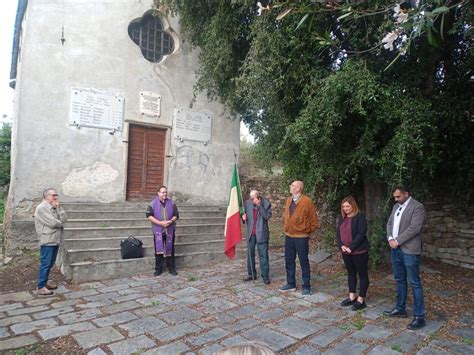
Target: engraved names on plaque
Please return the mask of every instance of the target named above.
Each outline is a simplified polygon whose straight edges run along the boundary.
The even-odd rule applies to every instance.
[[[182,109],[175,109],[174,132],[174,138],[182,141],[186,140],[202,142],[206,144],[212,142],[212,116],[204,112],[198,112]]]
[[[143,91],[145,92],[140,92],[140,113],[147,116],[158,117],[160,116],[161,104],[161,95],[153,92],[147,91]]]
[[[124,98],[105,91],[85,88],[72,88],[71,93],[69,119],[69,124],[71,125],[106,129],[114,131],[121,131],[123,126],[124,108]]]

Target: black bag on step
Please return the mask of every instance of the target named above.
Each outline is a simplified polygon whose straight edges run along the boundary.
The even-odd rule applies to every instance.
[[[132,236],[131,236],[126,239],[122,240],[120,244],[121,248],[121,253],[122,259],[141,258],[143,258],[144,254],[143,247],[143,242],[140,240]]]

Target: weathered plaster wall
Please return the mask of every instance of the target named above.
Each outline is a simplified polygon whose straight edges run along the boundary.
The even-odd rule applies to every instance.
[[[163,18],[163,24],[175,40],[175,52],[158,64],[147,61],[141,53],[140,49],[130,38],[127,31],[130,22],[151,9],[152,1],[74,1],[30,0],[22,29],[21,50],[18,66],[13,133],[12,174],[8,205],[11,220],[31,219],[33,199],[39,198],[44,187],[56,187],[63,201],[92,201],[109,202],[124,201],[126,197],[126,179],[129,123],[141,123],[168,130],[166,148],[164,183],[185,202],[224,204],[227,197],[235,154],[239,149],[239,119],[233,119],[223,106],[215,102],[208,102],[205,95],[199,95],[193,102],[193,88],[197,63],[197,50],[193,50],[181,39],[178,18]],[[74,87],[103,90],[125,97],[123,131],[111,134],[105,129],[69,126],[70,89]],[[172,133],[174,109],[191,109],[213,115],[212,142],[206,145],[201,143],[175,140]],[[142,90],[161,94],[161,117],[142,116],[139,109],[139,94]]]

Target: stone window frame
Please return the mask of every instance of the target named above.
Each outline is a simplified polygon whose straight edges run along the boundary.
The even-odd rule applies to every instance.
[[[139,48],[144,58],[148,61],[154,63],[160,63],[167,57],[175,52],[178,47],[178,41],[177,37],[170,27],[167,21],[160,13],[155,10],[150,10],[145,12],[142,17],[132,20],[128,27],[128,33],[130,38]]]

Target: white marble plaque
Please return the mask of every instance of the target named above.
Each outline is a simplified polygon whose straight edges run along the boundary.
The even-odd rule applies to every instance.
[[[161,108],[161,95],[153,92],[145,91],[140,93],[140,113],[144,115],[155,117],[159,117]]]
[[[174,130],[174,139],[185,140],[204,142],[205,144],[212,142],[212,116],[207,113],[181,109],[175,109]]]
[[[124,98],[106,91],[84,88],[72,88],[70,102],[69,123],[70,125],[90,127],[105,129],[116,131],[121,131],[123,126],[124,106]]]

